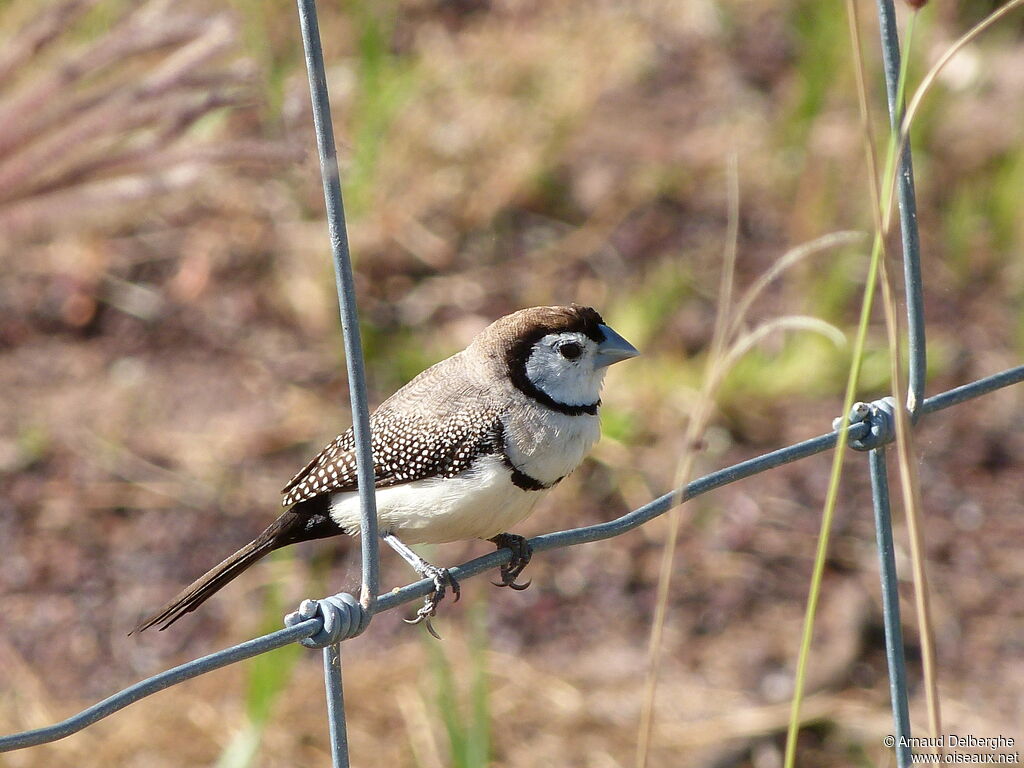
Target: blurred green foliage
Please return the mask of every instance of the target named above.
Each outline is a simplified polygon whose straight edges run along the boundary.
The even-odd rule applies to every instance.
[[[488,632],[487,601],[478,598],[465,614],[466,629],[465,634],[469,649],[469,658],[452,659],[444,644],[422,632],[423,641],[426,646],[435,687],[434,700],[428,707],[440,715],[445,727],[450,764],[454,768],[486,768],[491,762],[491,748],[490,683],[487,670]],[[467,668],[469,673],[468,690],[460,689],[458,672]]]

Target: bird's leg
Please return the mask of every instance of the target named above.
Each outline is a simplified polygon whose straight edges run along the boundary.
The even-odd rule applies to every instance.
[[[488,540],[495,544],[498,549],[508,548],[513,553],[510,561],[500,567],[501,582],[492,582],[495,586],[508,587],[518,591],[527,589],[533,581],[529,581],[521,584],[515,581],[531,560],[533,551],[527,539],[518,535],[507,533],[502,533]]]
[[[432,565],[419,556],[392,534],[387,533],[382,536],[383,540],[407,562],[420,576],[431,579],[434,584],[434,592],[425,599],[424,605],[418,610],[415,619],[406,619],[406,623],[415,624],[424,623],[428,631],[436,638],[441,639],[430,622],[430,618],[436,614],[438,605],[450,587],[457,603],[461,595],[460,585],[450,573],[448,569]]]

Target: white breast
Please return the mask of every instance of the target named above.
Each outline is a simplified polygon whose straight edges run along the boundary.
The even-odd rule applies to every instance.
[[[552,484],[574,471],[581,463],[600,436],[599,416],[586,414],[570,415],[544,408],[526,407],[514,411],[504,420],[506,451],[510,460],[521,471],[544,484]]]
[[[480,459],[472,469],[455,478],[421,480],[377,491],[376,498],[380,531],[392,533],[407,544],[447,542],[475,538],[487,539],[506,531],[527,517],[543,492],[522,490],[512,483],[510,471],[499,456],[487,456]],[[331,517],[350,533],[360,530],[358,494],[354,492],[333,493],[331,500]]]

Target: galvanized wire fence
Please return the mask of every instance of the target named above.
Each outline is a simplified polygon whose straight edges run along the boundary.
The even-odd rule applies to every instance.
[[[359,599],[347,593],[302,602],[298,610],[285,617],[286,628],[186,663],[145,679],[54,725],[0,737],[0,752],[32,747],[65,738],[149,695],[203,674],[296,642],[323,652],[333,766],[349,766],[341,668],[341,642],[364,632],[373,616],[425,596],[435,589],[432,580],[424,579],[378,596],[378,540],[365,377],[354,290],[315,0],[297,0],[306,59],[340,307],[355,432],[362,521],[362,585]],[[742,479],[834,448],[842,435],[847,446],[867,452],[879,556],[886,652],[893,714],[896,764],[901,768],[911,765],[908,696],[886,466],[886,447],[895,437],[895,401],[887,398],[868,404],[860,403],[829,432],[706,475],[616,519],[598,524],[543,535],[529,540],[535,553],[615,537],[642,525],[687,500]],[[924,398],[925,338],[920,257],[911,153],[908,148],[900,155],[897,188],[900,215],[908,327],[908,412],[915,420],[1024,380],[1024,364],[928,398]],[[903,107],[898,96],[900,54],[893,0],[877,0],[891,125],[900,127]],[[452,576],[461,581],[509,562],[511,550],[502,549],[450,569]]]

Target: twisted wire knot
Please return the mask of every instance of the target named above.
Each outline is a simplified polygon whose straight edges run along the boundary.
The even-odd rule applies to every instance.
[[[353,595],[346,593],[341,593],[318,600],[307,599],[302,602],[297,611],[287,614],[284,618],[285,626],[291,627],[317,617],[321,622],[321,629],[311,636],[300,640],[300,644],[308,648],[323,648],[357,636],[365,630],[370,620],[370,615]]]
[[[861,402],[854,404],[848,417],[835,419],[832,426],[836,431],[852,424],[864,423],[869,426],[869,431],[861,437],[850,439],[848,445],[857,451],[869,451],[895,440],[896,420],[895,414],[896,404],[894,397],[886,397],[868,404]]]

